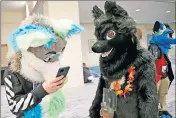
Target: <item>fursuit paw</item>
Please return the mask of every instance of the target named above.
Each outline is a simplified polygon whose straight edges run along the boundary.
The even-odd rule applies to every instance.
[[[159,114],[160,118],[172,118],[172,115],[167,111],[160,111]]]
[[[100,110],[95,107],[92,106],[89,111],[89,114],[90,118],[100,118]]]
[[[101,105],[100,116],[103,118],[114,118],[114,111],[112,111],[109,109],[108,108],[106,104],[106,102],[105,102],[101,103]]]

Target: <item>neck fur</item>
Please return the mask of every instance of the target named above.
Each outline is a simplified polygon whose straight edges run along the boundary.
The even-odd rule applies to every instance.
[[[53,63],[47,63],[40,59],[36,57],[33,53],[25,51],[22,51],[21,54],[20,66],[20,70],[19,73],[26,79],[33,82],[42,82],[47,79],[55,79],[57,72],[60,66],[59,62],[58,61]]]

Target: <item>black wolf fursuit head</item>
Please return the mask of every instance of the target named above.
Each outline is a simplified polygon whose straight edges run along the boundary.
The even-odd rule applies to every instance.
[[[158,118],[158,102],[157,89],[155,77],[155,68],[153,56],[145,49],[141,47],[138,40],[136,36],[136,24],[132,18],[128,14],[125,10],[114,2],[106,1],[104,6],[105,14],[101,9],[96,6],[94,6],[92,11],[93,13],[95,28],[95,36],[97,37],[97,41],[92,47],[93,52],[97,53],[101,53],[100,59],[100,63],[101,75],[95,97],[93,101],[92,105],[89,111],[89,116],[92,118],[98,118],[102,117],[105,118],[106,115],[110,115],[106,118]]]

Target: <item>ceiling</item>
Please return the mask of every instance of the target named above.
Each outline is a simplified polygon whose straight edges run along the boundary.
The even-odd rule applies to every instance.
[[[164,0],[168,2],[163,2],[145,1],[118,1],[117,3],[121,6],[126,10],[127,10],[129,14],[132,18],[136,20],[137,23],[151,23],[153,24],[156,20],[160,20],[164,22],[174,22],[175,18],[175,1],[170,1]],[[98,5],[102,10],[104,7],[104,2],[106,1],[79,1],[79,7],[80,19],[81,23],[93,23],[93,19],[91,11],[94,5]],[[1,4],[1,10],[4,11],[19,11],[24,10],[26,1],[2,1]],[[141,10],[137,12],[134,10],[139,9]],[[166,11],[171,11],[168,13],[166,13]]]
[[[125,9],[134,20],[138,23],[152,23],[152,24],[157,20],[159,20],[165,22],[174,22],[175,18],[175,2],[173,1],[162,2],[146,1],[117,1],[117,3]],[[104,2],[106,1],[79,1],[80,17],[80,21],[83,23],[92,23],[93,21],[93,19],[91,11],[94,5],[96,5],[100,7],[100,8],[104,10]],[[134,10],[139,9],[141,10],[137,12]],[[167,10],[170,13],[166,13]]]

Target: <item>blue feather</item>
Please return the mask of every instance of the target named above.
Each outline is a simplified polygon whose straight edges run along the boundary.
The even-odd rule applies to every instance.
[[[39,104],[35,106],[35,107],[28,111],[24,112],[24,118],[42,118],[42,109],[40,105]]]

